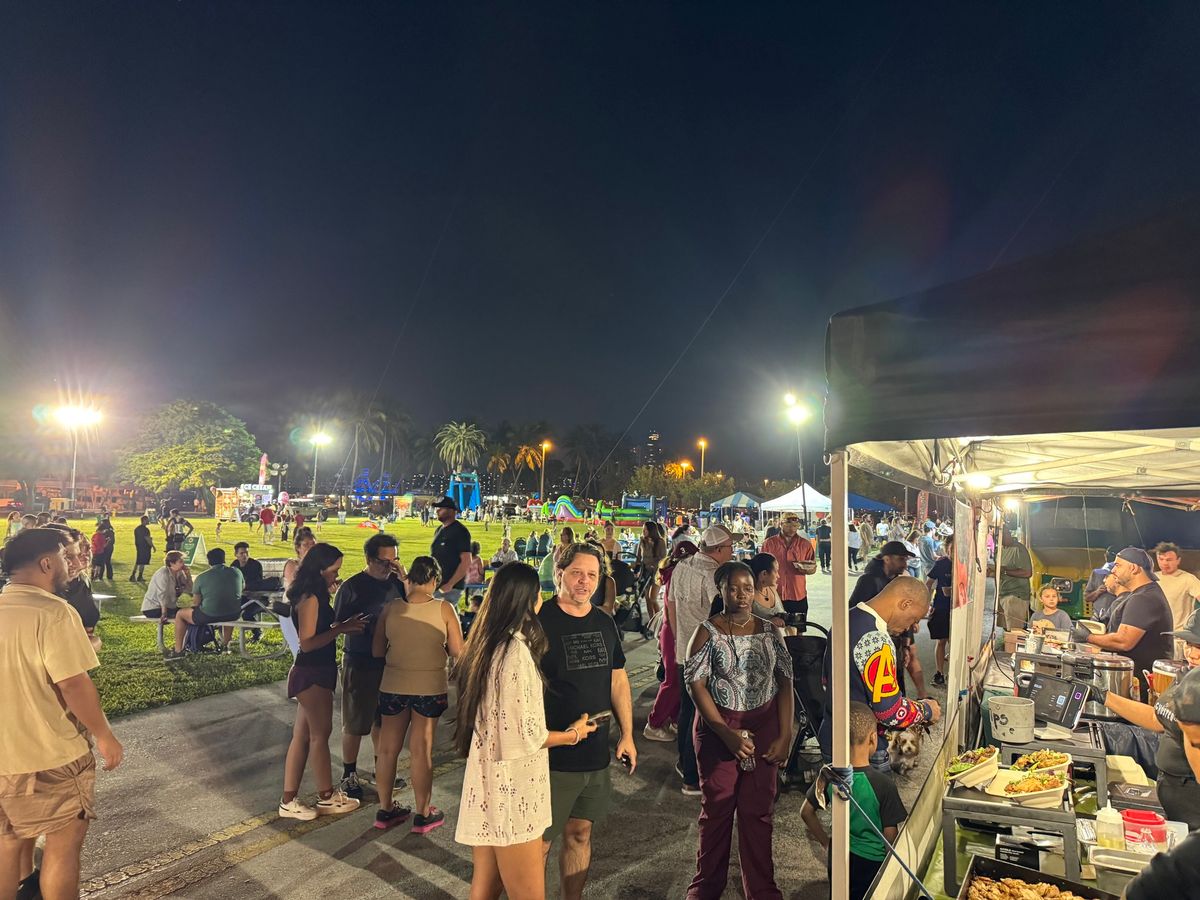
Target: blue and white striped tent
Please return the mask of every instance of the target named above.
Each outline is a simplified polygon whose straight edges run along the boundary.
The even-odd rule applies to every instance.
[[[736,509],[757,509],[762,502],[761,498],[739,491],[711,504],[709,508],[713,510]]]

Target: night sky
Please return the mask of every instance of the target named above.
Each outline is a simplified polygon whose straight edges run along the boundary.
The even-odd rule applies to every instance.
[[[779,413],[785,388],[822,389],[824,324],[831,313],[958,278],[1193,199],[1200,184],[1200,10],[1192,3],[873,5],[600,3],[595,5],[183,2],[8,3],[0,29],[0,340],[6,403],[33,406],[69,389],[103,396],[114,442],[137,412],[180,395],[212,400],[240,414],[267,444],[281,409],[300,412],[341,390],[390,393],[421,423],[545,419],[560,428],[589,421],[624,430],[757,246],[723,303],[629,434],[640,442],[653,425],[671,452],[693,456],[696,436],[710,438],[709,465],[746,475],[791,475],[795,440]]]

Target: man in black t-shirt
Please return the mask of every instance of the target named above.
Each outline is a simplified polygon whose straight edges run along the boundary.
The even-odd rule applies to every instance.
[[[1173,657],[1174,647],[1170,632],[1174,625],[1173,615],[1165,595],[1157,581],[1150,555],[1142,548],[1128,547],[1118,553],[1113,565],[1112,574],[1117,583],[1128,592],[1110,615],[1107,634],[1092,634],[1079,625],[1074,636],[1077,641],[1085,641],[1133,660],[1135,673],[1141,685],[1142,697],[1148,697],[1148,686],[1142,672],[1152,670],[1155,660]]]
[[[546,854],[556,836],[563,835],[560,859],[561,898],[573,900],[581,897],[590,866],[592,825],[604,819],[611,802],[609,723],[615,718],[621,734],[616,747],[617,756],[631,773],[636,768],[637,754],[633,739],[632,700],[620,635],[611,616],[589,602],[601,580],[601,550],[590,545],[575,543],[562,552],[556,566],[557,596],[543,605],[538,616],[548,641],[548,648],[540,663],[546,680],[545,709],[547,729],[563,730],[583,714],[602,714],[596,731],[575,745],[557,747],[550,750],[552,824],[543,837]]]
[[[466,574],[472,558],[471,546],[472,540],[469,530],[456,519],[460,508],[450,496],[445,496],[432,506],[441,525],[435,533],[431,545],[431,554],[438,562],[443,574],[443,582],[439,587],[439,596],[456,607],[466,583]]]
[[[334,618],[341,622],[363,614],[370,619],[363,632],[346,635],[343,647],[342,668],[342,750],[344,771],[340,789],[350,797],[361,800],[364,792],[357,774],[357,760],[363,736],[370,734],[377,754],[379,736],[378,701],[385,660],[373,656],[372,646],[375,623],[386,604],[406,595],[402,580],[405,573],[397,558],[399,541],[388,533],[376,533],[364,543],[366,569],[343,582],[334,599]],[[399,786],[404,787],[403,779],[398,779]]]
[[[231,567],[241,570],[247,591],[254,591],[261,590],[260,583],[264,580],[262,563],[250,557],[250,548],[248,542],[242,541],[234,544],[234,560]]]
[[[821,571],[827,574],[831,572],[832,536],[832,529],[828,519],[822,519],[816,530],[818,553]]]

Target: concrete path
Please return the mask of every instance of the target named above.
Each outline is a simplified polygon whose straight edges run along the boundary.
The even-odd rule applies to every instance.
[[[93,826],[84,852],[84,898],[288,898],[357,897],[461,898],[467,895],[471,873],[470,851],[452,840],[464,765],[449,749],[450,724],[441,726],[435,754],[434,802],[447,812],[447,825],[427,836],[412,835],[401,826],[384,833],[373,829],[374,804],[347,816],[302,823],[275,817],[285,751],[295,710],[278,684],[213,697],[120,719],[115,727],[127,750],[124,765],[114,773],[99,773],[99,806],[102,818]],[[597,830],[587,896],[609,898],[682,898],[694,871],[699,799],[680,795],[673,746],[645,741],[639,732],[656,689],[657,648],[631,635],[625,644],[634,692],[640,764],[632,776],[614,766],[615,809],[607,824]],[[801,900],[828,896],[823,862],[816,859],[799,817],[800,793],[782,794],[776,809],[774,849],[778,881],[785,897]],[[827,575],[810,578],[812,620],[829,623],[830,583]],[[898,781],[905,800],[918,792],[924,773]],[[741,897],[735,852],[727,897]],[[932,672],[931,646],[924,634],[918,644],[927,672]],[[547,896],[557,897],[557,866],[552,863]],[[337,718],[332,749],[335,766],[340,766]],[[371,753],[368,739],[361,760],[369,768]],[[308,776],[304,788],[309,795],[316,788]]]

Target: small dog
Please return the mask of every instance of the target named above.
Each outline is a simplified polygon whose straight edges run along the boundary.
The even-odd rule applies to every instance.
[[[886,732],[890,764],[892,769],[897,775],[906,776],[918,768],[922,742],[929,733],[929,725],[917,725],[907,729]]]

